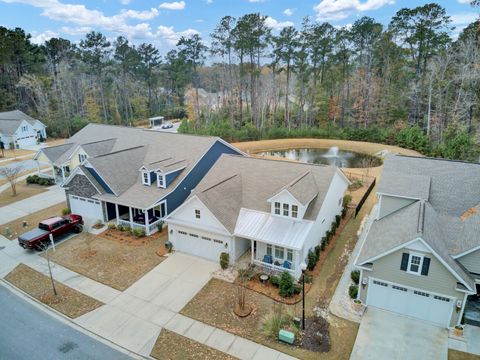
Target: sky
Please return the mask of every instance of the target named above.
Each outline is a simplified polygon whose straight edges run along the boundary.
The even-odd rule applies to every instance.
[[[198,33],[208,42],[209,35],[223,16],[227,15],[238,17],[248,13],[257,12],[267,16],[267,23],[276,33],[284,27],[292,25],[300,27],[303,17],[308,16],[314,21],[322,22],[327,21],[338,27],[351,25],[357,19],[363,16],[369,16],[386,25],[397,11],[405,6],[411,8],[434,1],[396,0],[217,0],[183,0],[179,1],[129,0],[0,0],[0,25],[9,28],[21,27],[31,34],[33,43],[42,43],[52,37],[62,37],[77,42],[88,32],[93,30],[103,32],[111,41],[120,35],[126,36],[132,42],[138,44],[144,42],[152,43],[164,53],[171,49],[182,35]],[[478,10],[471,7],[468,0],[439,0],[435,2],[446,8],[456,29],[452,31],[452,37],[456,37],[463,28],[478,17]]]

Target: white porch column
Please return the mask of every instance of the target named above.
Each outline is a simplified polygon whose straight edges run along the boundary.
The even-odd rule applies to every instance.
[[[133,220],[132,207],[129,207],[129,220],[131,229],[133,229]]]
[[[52,172],[53,178],[56,183],[57,180],[56,179],[55,168],[53,164],[52,166]]]
[[[150,235],[149,228],[149,220],[148,209],[145,209],[145,232],[147,236]]]
[[[65,169],[63,165],[61,167],[62,175],[63,183],[65,180]]]
[[[38,160],[35,160],[37,167],[37,174],[40,175],[40,165]]]
[[[119,213],[119,209],[118,204],[115,204],[116,216],[116,224],[119,225],[119,217],[120,219]]]

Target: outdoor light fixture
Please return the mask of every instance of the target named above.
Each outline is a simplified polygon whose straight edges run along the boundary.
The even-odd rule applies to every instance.
[[[302,272],[302,329],[305,330],[305,272],[307,268],[305,261],[304,261],[300,264],[300,268]]]
[[[362,280],[362,287],[365,288],[368,282],[368,277],[364,278]]]

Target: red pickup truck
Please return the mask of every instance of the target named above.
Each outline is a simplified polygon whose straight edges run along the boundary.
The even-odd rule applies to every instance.
[[[49,235],[52,234],[55,241],[60,236],[69,232],[80,233],[83,229],[83,218],[79,215],[71,214],[61,217],[53,217],[40,222],[37,228],[27,232],[18,237],[18,241],[20,246],[26,249],[43,250],[44,244],[48,244],[50,241]]]

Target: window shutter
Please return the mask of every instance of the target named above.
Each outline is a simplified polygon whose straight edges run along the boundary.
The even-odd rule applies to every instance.
[[[402,256],[401,267],[399,268],[403,271],[407,271],[408,262],[409,258],[409,254],[407,253],[403,253]]]
[[[428,275],[430,262],[430,258],[426,257],[424,257],[423,262],[422,270],[421,271],[421,275],[429,276]]]

